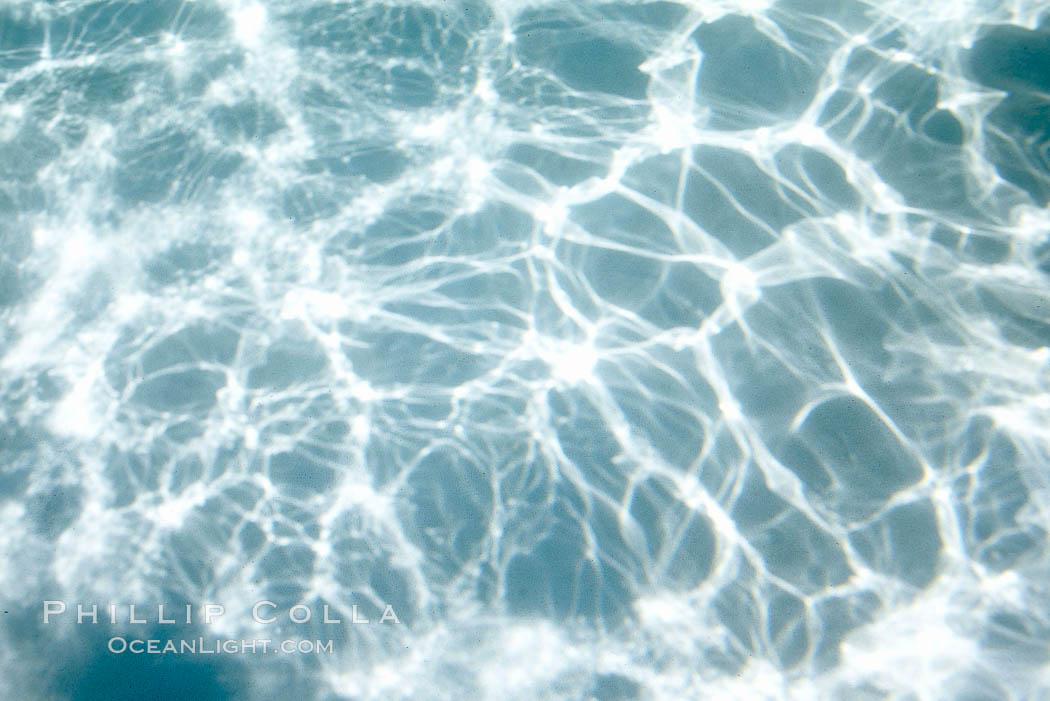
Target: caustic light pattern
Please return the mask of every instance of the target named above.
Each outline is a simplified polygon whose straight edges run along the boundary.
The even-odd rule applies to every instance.
[[[675,1],[7,0],[0,9],[0,404],[0,696],[7,698],[151,698],[348,699],[1036,699],[1050,695],[1050,363],[1050,26],[1042,1],[679,0]],[[332,655],[154,659],[107,656],[100,628],[40,625],[41,598],[73,602],[222,603],[227,613],[206,632],[232,638],[336,638]],[[249,612],[260,601],[376,618],[390,605],[401,624],[329,627],[281,618],[262,632]]]

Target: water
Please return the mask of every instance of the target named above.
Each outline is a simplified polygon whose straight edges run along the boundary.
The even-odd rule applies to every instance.
[[[743,0],[676,2],[435,2],[8,0],[0,11],[0,697],[25,699],[1037,699],[1050,695],[1049,559],[1050,359],[1050,29],[1042,2],[879,3]],[[118,641],[331,640],[321,653],[133,654]],[[76,605],[97,606],[98,623],[76,619]]]

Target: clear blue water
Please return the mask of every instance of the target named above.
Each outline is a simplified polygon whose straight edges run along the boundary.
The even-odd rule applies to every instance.
[[[228,0],[6,0],[0,11],[0,699],[1038,699],[1050,696],[1050,479],[1050,28],[1044,3],[758,0],[627,2]],[[324,654],[135,654],[110,650],[113,638],[332,640]],[[193,611],[192,622],[161,623],[156,606]],[[99,605],[101,622],[75,621],[75,605]],[[252,607],[270,601],[277,621],[257,623]],[[68,610],[44,624],[45,601],[65,601]],[[148,611],[146,624],[130,623],[128,604]],[[287,616],[298,604],[314,614],[300,625]],[[205,604],[225,607],[217,621],[201,619]]]

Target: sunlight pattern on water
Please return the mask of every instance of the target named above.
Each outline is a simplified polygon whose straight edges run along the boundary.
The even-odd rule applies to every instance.
[[[266,637],[338,638],[335,656],[243,658],[215,671],[236,698],[359,699],[1040,698],[1050,693],[1050,571],[1046,529],[1050,512],[1050,34],[1043,2],[831,2],[796,0],[335,2],[291,0],[13,1],[0,8],[0,580],[5,605],[0,696],[52,699],[55,655],[84,679],[101,674],[64,629],[39,628],[39,600],[224,603],[223,635],[259,637],[248,611],[259,600],[377,617],[391,604],[402,625],[333,626],[279,622]],[[106,698],[86,685],[73,698]]]

